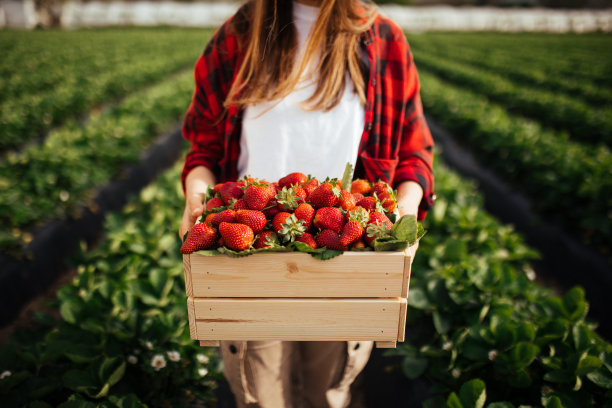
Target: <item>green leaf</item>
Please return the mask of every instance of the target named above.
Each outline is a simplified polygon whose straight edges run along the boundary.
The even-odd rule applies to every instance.
[[[452,318],[450,315],[444,314],[438,311],[439,310],[434,310],[433,315],[433,323],[436,330],[439,334],[443,334],[447,333],[450,329],[452,325]]]
[[[579,361],[578,365],[576,369],[576,375],[579,376],[585,375],[600,368],[602,365],[602,360],[594,356],[587,355]]]
[[[511,373],[508,377],[508,384],[516,388],[525,388],[531,385],[532,381],[531,377],[528,372],[524,369],[520,369]]]
[[[520,342],[510,351],[509,356],[511,360],[517,368],[523,368],[528,366],[535,358],[539,351],[539,347],[531,343],[524,342]]]
[[[593,335],[592,331],[587,327],[585,323],[582,322],[575,325],[572,330],[572,333],[575,347],[577,351],[582,351],[587,350],[592,347],[592,343]]]
[[[319,252],[311,252],[311,255],[315,258],[321,260],[327,260],[343,254],[343,251],[341,251],[326,249],[326,250]]]
[[[552,396],[543,396],[541,401],[544,408],[564,408],[564,406],[561,401],[559,397],[555,395],[550,395]]]
[[[404,358],[401,364],[402,370],[405,376],[410,379],[415,379],[421,376],[425,371],[428,365],[428,360],[425,358],[414,356],[409,355]]]
[[[421,309],[421,310],[430,308],[431,304],[428,299],[426,293],[420,288],[416,287],[410,289],[408,299],[408,305],[417,309]]]
[[[563,298],[563,307],[567,313],[567,317],[572,320],[578,320],[582,319],[586,316],[588,309],[588,304],[585,300],[584,290],[580,287],[576,286],[571,289],[567,292]]]
[[[612,374],[607,370],[600,368],[596,370],[588,373],[586,376],[589,380],[598,386],[607,389],[612,389]]]
[[[515,407],[512,403],[504,401],[499,401],[501,402],[493,402],[489,404],[487,404],[486,408],[515,408]]]
[[[463,406],[467,408],[483,408],[486,400],[486,394],[485,383],[481,380],[476,378],[469,381],[465,383],[461,386],[459,394],[460,400]]]
[[[341,182],[341,189],[343,190],[350,191],[353,174],[354,169],[351,163],[347,162]]]
[[[543,378],[547,381],[557,383],[568,383],[574,381],[574,375],[570,371],[561,369],[562,370],[553,370],[546,373]]]
[[[216,250],[200,250],[193,253],[194,254],[196,254],[206,256],[215,256],[222,255],[222,253],[215,249]]]
[[[391,236],[397,240],[407,241],[410,246],[416,242],[417,232],[417,219],[416,215],[404,215],[395,223],[391,229]]]
[[[126,364],[124,360],[120,357],[115,357],[113,358],[105,358],[100,367],[98,371],[98,376],[102,383],[109,384],[110,387],[120,381],[123,376],[125,372]]]
[[[70,389],[74,391],[84,393],[90,396],[95,395],[99,387],[98,383],[92,378],[91,374],[87,371],[75,369],[71,369],[65,373],[62,377],[62,381],[65,386]]]
[[[374,251],[402,251],[406,249],[409,245],[408,241],[403,240],[399,240],[381,239],[378,238],[374,240]]]
[[[448,397],[446,403],[448,408],[464,408],[459,398],[455,392],[451,392]]]
[[[69,323],[74,324],[79,320],[79,316],[81,312],[82,308],[82,304],[78,300],[72,299],[65,299],[61,304],[60,309],[60,313],[62,317],[65,321]]]

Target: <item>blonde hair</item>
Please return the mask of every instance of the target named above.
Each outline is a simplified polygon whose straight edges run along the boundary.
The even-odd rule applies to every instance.
[[[251,0],[242,7],[233,20],[233,27],[247,40],[240,44],[244,51],[244,57],[225,101],[225,106],[235,105],[242,107],[251,104],[280,99],[291,93],[297,86],[304,72],[317,72],[316,87],[312,96],[302,103],[303,107],[308,110],[330,110],[339,103],[346,86],[345,76],[347,71],[361,100],[365,104],[365,86],[360,68],[359,45],[360,35],[369,29],[376,15],[376,7],[371,3],[364,3],[358,0],[322,0],[317,18],[312,29],[310,38],[300,61],[296,65],[297,37],[292,14],[293,0]]]

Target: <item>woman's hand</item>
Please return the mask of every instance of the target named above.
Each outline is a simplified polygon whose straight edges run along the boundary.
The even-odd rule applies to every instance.
[[[184,211],[179,230],[179,235],[181,240],[204,211],[206,199],[206,192],[209,185],[215,185],[215,178],[211,171],[207,168],[202,166],[198,166],[191,170],[188,174],[185,181],[185,196],[186,202]]]
[[[397,189],[397,197],[398,209],[400,217],[404,215],[417,215],[419,206],[423,196],[423,192],[422,188],[418,183],[411,181],[407,181],[400,184]],[[412,255],[410,260],[411,264],[413,260],[419,245],[418,240],[410,249]]]

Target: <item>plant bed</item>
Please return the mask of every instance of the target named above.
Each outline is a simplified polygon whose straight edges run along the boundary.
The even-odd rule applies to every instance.
[[[375,341],[379,347],[394,347],[397,341],[403,341],[410,270],[410,251],[403,252],[349,252],[326,261],[318,260],[305,253],[262,253],[243,258],[231,258],[224,256],[203,256],[196,253],[184,256],[186,290],[192,339],[205,341],[234,340],[342,341],[346,340]]]

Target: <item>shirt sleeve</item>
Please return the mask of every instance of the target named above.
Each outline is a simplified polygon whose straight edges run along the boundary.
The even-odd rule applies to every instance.
[[[420,97],[420,86],[417,71],[410,48],[404,35],[401,31],[395,35],[394,52],[399,53],[393,58],[398,58],[404,68],[403,93],[406,97],[405,106],[403,130],[399,147],[399,159],[393,181],[394,187],[405,181],[415,181],[423,188],[423,198],[419,206],[418,219],[424,219],[428,211],[433,205],[435,199],[434,188],[433,159],[433,139],[426,122]]]
[[[225,154],[224,131],[225,118],[226,113],[223,104],[232,82],[237,55],[238,46],[235,36],[229,32],[229,19],[217,31],[207,45],[203,53],[196,62],[194,70],[195,89],[190,104],[183,121],[182,132],[184,138],[192,143],[186,156],[181,178],[184,191],[186,175],[194,168],[198,166],[204,166],[211,170],[218,179],[220,172],[220,163]]]

